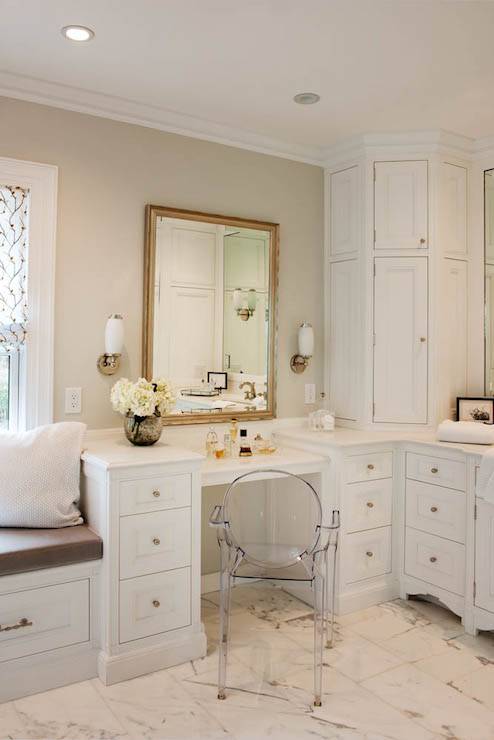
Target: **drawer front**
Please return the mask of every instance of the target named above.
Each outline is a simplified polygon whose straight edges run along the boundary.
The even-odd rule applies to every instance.
[[[447,487],[463,491],[466,491],[466,468],[465,463],[436,457],[412,453],[407,453],[406,473],[408,478],[424,482]]]
[[[344,539],[345,543],[343,552],[346,583],[351,583],[383,575],[391,571],[391,527],[385,527],[379,529],[347,535]]]
[[[405,572],[409,575],[432,584],[461,596],[464,595],[465,567],[465,547],[457,543],[407,527],[406,531],[405,560]]]
[[[183,508],[124,517],[120,518],[120,578],[123,579],[180,568],[189,565],[191,561],[191,508]]]
[[[392,476],[392,452],[384,452],[365,455],[357,455],[349,457],[345,461],[346,483],[352,483],[383,478],[387,478]]]
[[[0,662],[59,648],[70,645],[89,641],[89,580],[82,580],[0,595]],[[8,628],[24,624],[14,629]]]
[[[147,478],[135,480],[128,480],[120,482],[120,512],[121,516],[189,506],[191,502],[191,476],[187,474],[164,476],[153,478]]]
[[[382,480],[351,484],[346,486],[344,494],[345,499],[346,527],[347,532],[356,532],[391,525],[392,509],[392,479],[382,479]]]
[[[183,569],[141,577],[120,582],[120,643],[123,643],[187,626],[191,621],[190,594],[190,568]]]
[[[419,482],[412,480],[406,480],[406,524],[417,529],[464,544],[466,529],[466,497],[464,493],[450,489]]]

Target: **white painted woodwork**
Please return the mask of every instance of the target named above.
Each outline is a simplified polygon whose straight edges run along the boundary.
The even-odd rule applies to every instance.
[[[270,233],[251,229],[237,229],[233,227],[227,227],[227,232],[239,232],[225,238],[224,249],[224,264],[225,290],[233,290],[237,288],[252,289],[262,292],[268,291],[269,273],[269,255]]]
[[[490,394],[494,394],[494,259],[492,264],[486,263],[485,266],[485,375],[486,391]]]
[[[467,168],[446,162],[441,162],[440,171],[441,225],[441,246],[443,253],[466,258],[467,252]]]
[[[357,322],[359,299],[359,277],[358,262],[353,260],[330,263],[329,302],[329,359],[332,369],[329,392],[332,406],[338,419],[356,420],[358,412],[358,391],[359,387],[358,360],[358,345]]]
[[[332,173],[330,177],[330,252],[331,256],[358,251],[359,245],[360,219],[358,182],[359,169],[356,165],[341,171]]]
[[[0,631],[0,662],[48,651],[79,643],[87,642],[90,636],[89,627],[90,622],[89,579],[76,581],[2,594],[0,598],[0,623],[3,627],[16,624],[20,619],[27,619],[33,625],[7,631]]]
[[[475,555],[475,580],[476,586],[475,605],[494,614],[494,505],[477,498],[476,540]]]
[[[162,220],[161,228],[164,233],[165,245],[165,252],[167,263],[165,269],[169,274],[169,283],[173,285],[215,288],[216,276],[217,226],[213,224],[166,218]]]
[[[375,162],[375,249],[408,249],[427,248],[428,242],[428,161],[387,161],[389,162]]]
[[[373,529],[380,527],[390,526],[392,522],[392,478],[351,484],[346,487],[345,502],[345,520],[344,524],[345,530],[349,533]]]
[[[125,543],[120,549],[120,578],[125,579],[180,568],[190,565],[191,559],[191,517],[190,508],[182,508],[123,517],[120,520],[120,542]]]
[[[485,173],[485,189],[484,193],[485,201],[485,258],[488,263],[494,263],[494,175],[492,171]]]
[[[191,502],[191,478],[188,474],[153,477],[141,477],[129,480],[123,480],[119,483],[120,511],[121,516],[134,514],[145,513],[166,509],[190,506]]]
[[[172,287],[170,291],[170,307],[171,311],[167,322],[170,328],[169,355],[168,363],[169,371],[169,379],[173,382],[184,383],[190,381],[200,381],[206,374],[209,369],[216,367],[215,292],[211,290],[181,287]]]
[[[349,584],[384,575],[391,572],[391,527],[384,527],[346,535],[342,553],[345,583]]]
[[[371,452],[371,453],[359,455],[352,455],[346,459],[344,464],[346,483],[353,483],[391,477],[393,468],[393,452]]]
[[[465,548],[462,544],[407,527],[405,535],[405,572],[414,577],[437,586],[458,595],[465,595]]]
[[[119,613],[120,617],[120,642],[125,643],[142,638],[160,634],[181,628],[189,625],[191,620],[190,597],[190,568],[179,569],[122,581],[120,587]]]
[[[452,259],[444,259],[442,263],[443,277],[443,288],[442,301],[440,309],[443,314],[443,325],[444,329],[440,342],[440,362],[442,367],[447,369],[440,381],[438,392],[441,408],[441,418],[455,418],[456,410],[456,397],[467,395],[468,347],[468,262]]]
[[[411,479],[440,486],[442,486],[462,491],[466,491],[466,466],[464,462],[430,455],[408,452],[406,456],[406,476]]]
[[[406,481],[406,524],[416,529],[452,540],[461,544],[465,544],[466,528],[466,498],[464,493],[452,489],[411,480]]]
[[[379,257],[375,261],[374,324],[375,343],[374,348],[374,421],[425,424],[427,420],[428,378],[428,317],[427,294],[427,259],[423,257]]]

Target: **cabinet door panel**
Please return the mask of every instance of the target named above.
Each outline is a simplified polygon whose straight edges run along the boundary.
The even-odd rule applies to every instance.
[[[427,394],[428,356],[427,339],[428,319],[427,296],[427,257],[412,257],[380,258],[375,259],[375,309],[374,386],[374,422],[427,423]]]
[[[440,349],[442,354],[441,367],[448,369],[441,378],[440,396],[441,408],[441,418],[455,418],[451,415],[456,413],[456,397],[466,395],[467,380],[468,336],[467,307],[468,283],[467,262],[454,259],[443,259],[444,295],[441,308],[444,331]]]
[[[330,234],[331,254],[334,255],[358,251],[359,210],[358,205],[358,168],[355,166],[330,175]]]
[[[478,500],[477,505],[476,538],[475,563],[475,572],[476,592],[475,605],[494,613],[494,505]]]
[[[376,162],[375,167],[375,249],[407,249],[426,248],[428,244],[428,178],[426,161],[405,161],[401,162]]]
[[[463,167],[443,162],[441,168],[441,244],[443,252],[460,256],[467,256],[467,170]]]
[[[329,350],[330,384],[330,398],[337,417],[346,419],[355,420],[357,415],[358,391],[359,386],[358,377],[358,358],[357,347],[359,343],[358,330],[358,264],[356,260],[349,260],[330,264],[330,327]]]

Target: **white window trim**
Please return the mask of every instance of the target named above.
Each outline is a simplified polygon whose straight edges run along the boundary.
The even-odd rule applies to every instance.
[[[22,363],[19,396],[19,429],[29,428],[53,422],[54,337],[54,308],[58,170],[56,166],[0,157],[0,183],[8,185],[16,185],[30,190],[28,277],[28,334],[26,342],[26,361]]]

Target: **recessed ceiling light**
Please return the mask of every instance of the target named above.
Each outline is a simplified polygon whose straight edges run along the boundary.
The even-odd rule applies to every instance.
[[[62,28],[61,31],[62,35],[69,40],[79,42],[83,42],[91,40],[94,36],[94,31],[88,27],[77,25],[70,25]]]
[[[311,105],[319,102],[320,98],[318,94],[311,92],[304,92],[298,94],[294,96],[293,101],[301,105]]]

